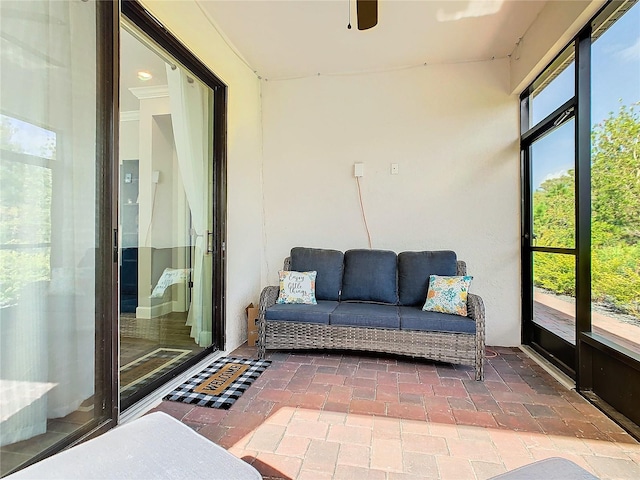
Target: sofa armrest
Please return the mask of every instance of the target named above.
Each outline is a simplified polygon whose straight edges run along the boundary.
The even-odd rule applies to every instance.
[[[480,296],[468,292],[467,299],[467,316],[474,319],[478,325],[480,322],[484,328],[485,313],[484,304]]]
[[[456,265],[456,275],[459,276],[463,276],[467,275],[467,271],[466,262],[461,260],[457,260]]]
[[[264,358],[265,350],[266,326],[265,315],[266,309],[275,304],[279,294],[279,286],[266,286],[262,291],[260,296],[259,305],[258,334],[258,355],[260,359]]]
[[[260,296],[259,305],[259,316],[260,320],[263,320],[266,309],[275,304],[277,300],[279,293],[279,286],[266,286],[262,291]]]
[[[469,293],[467,299],[468,317],[472,318],[476,323],[476,380],[482,380],[484,377],[485,342],[485,310],[483,301],[481,297],[477,295]]]

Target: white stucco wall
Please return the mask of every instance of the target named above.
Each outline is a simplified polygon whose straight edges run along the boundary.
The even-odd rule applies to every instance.
[[[509,59],[456,65],[436,65],[401,71],[352,76],[318,77],[278,82],[261,81],[231,50],[193,1],[142,0],[145,6],[229,86],[228,160],[227,348],[234,348],[246,339],[245,304],[257,301],[261,286],[275,283],[282,260],[292,246],[301,245],[341,249],[367,247],[367,237],[362,220],[353,170],[353,162],[364,162],[362,192],[374,247],[396,250],[455,249],[475,278],[471,289],[484,297],[487,310],[487,342],[492,345],[516,345],[520,343],[520,317],[518,95],[602,4],[603,0],[550,1]],[[390,175],[390,163],[399,163],[399,175]]]
[[[195,3],[190,0],[175,1],[143,0],[145,7],[228,86],[228,123],[227,127],[228,155],[227,181],[227,259],[226,312],[226,349],[234,349],[246,340],[246,317],[244,309],[249,302],[257,302],[261,285],[262,239],[261,144],[261,122],[260,83],[256,75],[233,52]]]
[[[505,59],[488,62],[423,67],[402,71],[349,76],[320,77],[263,83],[264,173],[266,284],[274,284],[283,259],[294,245],[340,249],[368,248],[353,171],[354,162],[363,162],[362,195],[374,247],[396,251],[452,249],[468,264],[469,273],[475,276],[471,291],[480,294],[486,302],[488,345],[518,345],[520,341],[520,214],[518,128],[518,100],[509,93],[509,62]],[[390,175],[390,163],[399,163],[399,175]]]

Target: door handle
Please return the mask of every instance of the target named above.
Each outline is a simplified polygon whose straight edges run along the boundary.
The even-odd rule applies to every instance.
[[[113,229],[113,263],[117,263],[118,262],[119,252],[118,229]]]
[[[214,233],[208,230],[205,232],[206,238],[206,254],[213,254],[214,252]]]

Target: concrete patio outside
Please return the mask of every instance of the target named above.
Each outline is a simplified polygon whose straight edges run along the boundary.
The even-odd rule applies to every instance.
[[[163,401],[156,409],[170,414],[257,468],[268,479],[330,479],[484,479],[540,459],[555,457],[567,458],[603,479],[640,479],[640,445],[622,429],[574,391],[568,390],[518,348],[489,347],[485,382],[472,380],[473,369],[398,357],[318,352],[274,352],[267,355],[274,362],[228,411]],[[256,348],[244,346],[232,352],[231,356],[255,357]]]
[[[560,297],[534,290],[534,322],[553,332],[569,342],[575,345],[575,304],[565,300]],[[604,336],[635,353],[640,354],[640,321],[634,323],[627,321],[626,322],[612,314],[606,315],[592,310],[592,327],[594,332]]]

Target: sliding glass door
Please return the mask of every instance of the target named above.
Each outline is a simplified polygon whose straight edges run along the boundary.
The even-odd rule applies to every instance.
[[[119,180],[120,284],[119,301],[120,365],[119,369],[121,408],[125,409],[211,350],[214,344],[212,287],[213,233],[213,103],[214,91],[169,53],[126,18],[122,23],[120,66],[120,171]]]
[[[109,128],[113,101],[109,77],[97,78],[97,71],[111,71],[113,52],[113,22],[117,13],[110,2],[78,1],[57,2],[0,1],[1,60],[0,145],[0,474],[5,474],[61,448],[102,425],[113,424],[111,361],[112,236],[111,231],[111,139]]]
[[[117,425],[119,412],[209,352],[224,345],[226,125],[226,86],[136,1],[54,0],[1,0],[0,13],[0,477]],[[119,80],[123,96],[117,98]]]

